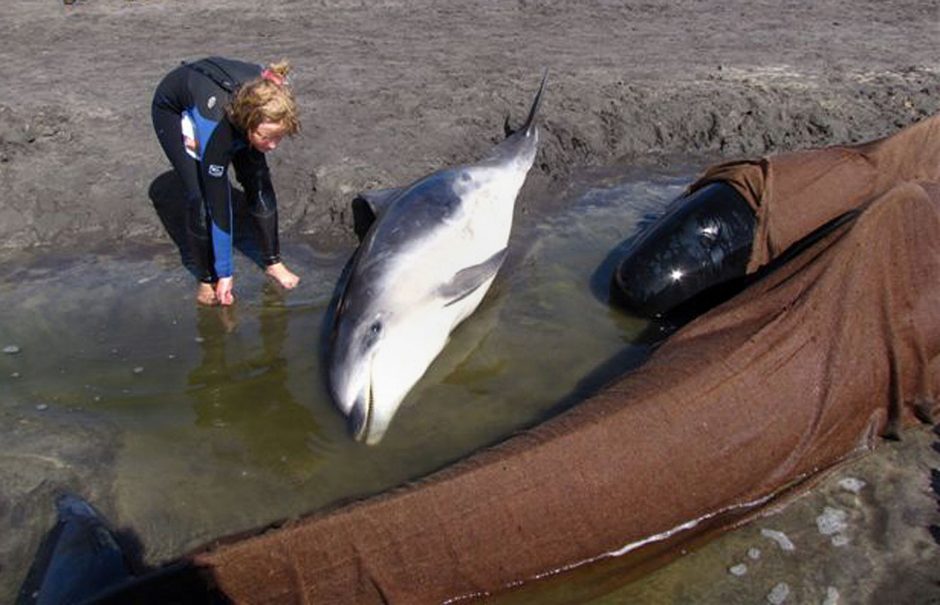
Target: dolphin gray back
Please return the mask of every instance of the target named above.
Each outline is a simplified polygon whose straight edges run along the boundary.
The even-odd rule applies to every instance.
[[[459,209],[461,200],[453,184],[465,174],[464,168],[451,168],[438,171],[419,180],[407,187],[386,189],[359,195],[357,204],[363,222],[357,229],[365,229],[351,264],[342,299],[352,301],[340,306],[343,312],[357,313],[362,310],[359,306],[368,306],[373,296],[356,293],[356,291],[373,289],[378,278],[385,273],[388,263],[393,263],[397,254],[410,242],[415,241],[435,230]]]

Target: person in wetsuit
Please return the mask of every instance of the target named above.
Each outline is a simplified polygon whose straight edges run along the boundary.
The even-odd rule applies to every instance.
[[[300,278],[285,266],[280,257],[276,198],[264,154],[275,149],[284,137],[296,134],[300,128],[295,100],[286,79],[290,66],[286,61],[266,66],[218,57],[209,57],[190,63],[185,62],[165,76],[157,87],[152,101],[152,119],[157,138],[176,172],[183,181],[185,193],[187,242],[199,281],[196,300],[205,305],[230,305],[233,301],[233,225],[235,215],[227,168],[232,164],[237,179],[244,191],[250,214],[258,232],[261,257],[266,273],[286,289],[295,288]]]

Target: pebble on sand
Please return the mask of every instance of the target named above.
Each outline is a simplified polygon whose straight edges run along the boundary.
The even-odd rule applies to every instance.
[[[822,513],[816,519],[817,528],[821,534],[828,536],[844,532],[849,527],[846,521],[847,513],[843,510],[827,506]]]
[[[780,605],[788,598],[790,591],[788,584],[781,582],[774,586],[768,594],[767,599],[768,602],[774,605]]]
[[[831,540],[832,545],[836,547],[844,547],[850,543],[849,537],[843,534],[838,534],[833,536]]]
[[[789,538],[783,532],[769,529],[762,529],[761,534],[777,543],[780,548],[785,551],[795,551],[795,546]]]
[[[860,479],[852,477],[847,477],[840,480],[837,484],[844,490],[857,494],[866,486],[866,482]]]

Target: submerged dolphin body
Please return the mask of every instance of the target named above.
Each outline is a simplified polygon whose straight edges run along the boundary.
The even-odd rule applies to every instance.
[[[366,202],[374,220],[350,263],[334,315],[329,350],[329,380],[331,393],[338,407],[350,419],[356,439],[371,444],[379,442],[405,396],[444,347],[452,330],[478,307],[506,256],[516,197],[535,158],[539,136],[535,119],[545,82],[544,75],[525,124],[511,134],[478,163],[444,169],[424,177],[406,187],[366,193],[357,200]]]

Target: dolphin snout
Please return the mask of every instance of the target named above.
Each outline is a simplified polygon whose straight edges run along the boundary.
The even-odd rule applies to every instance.
[[[366,382],[357,384],[353,381],[348,381],[341,384],[340,388],[333,388],[332,395],[337,406],[346,418],[351,433],[357,441],[362,441],[363,435],[367,432],[370,415],[371,401],[371,386]]]
[[[368,437],[368,433],[371,405],[368,396],[368,390],[358,397],[352,406],[347,415],[350,430],[356,441],[361,442],[365,441]]]

